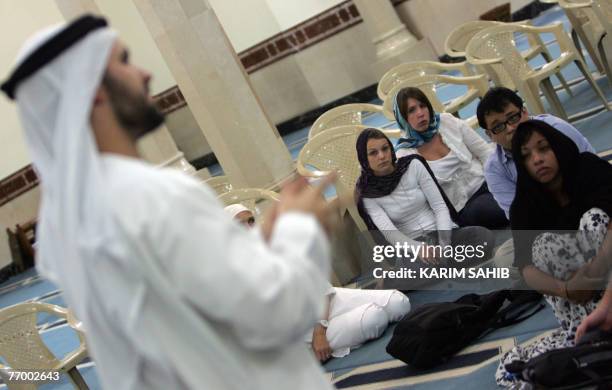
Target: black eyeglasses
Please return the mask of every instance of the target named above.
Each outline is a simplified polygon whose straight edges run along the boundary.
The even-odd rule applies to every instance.
[[[515,113],[508,117],[506,121],[498,124],[495,126],[489,129],[493,134],[498,134],[506,130],[506,128],[508,124],[513,125],[519,122],[521,118],[523,111],[522,107],[519,112]]]

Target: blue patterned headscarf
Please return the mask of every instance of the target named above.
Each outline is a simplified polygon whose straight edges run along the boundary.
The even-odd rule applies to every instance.
[[[440,113],[434,113],[433,117],[430,121],[428,128],[424,131],[420,132],[413,128],[402,115],[399,107],[398,100],[399,91],[394,98],[393,112],[396,120],[401,129],[405,131],[405,136],[399,139],[395,148],[397,150],[407,148],[416,148],[430,141],[438,132],[440,121]]]

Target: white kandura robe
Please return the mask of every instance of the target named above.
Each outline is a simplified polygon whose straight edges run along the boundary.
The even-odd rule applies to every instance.
[[[329,302],[328,319],[328,325],[325,336],[332,350],[332,356],[336,358],[344,357],[367,341],[380,337],[390,323],[398,321],[409,312],[411,307],[409,298],[397,290],[377,290],[365,289],[337,288],[330,285],[326,296]],[[310,329],[305,338],[307,343],[312,343],[314,329]]]
[[[111,389],[226,389],[237,383],[244,389],[327,389],[332,388],[302,337],[322,313],[329,259],[328,244],[320,228],[311,216],[295,213],[282,215],[277,222],[270,247],[227,216],[211,190],[178,172],[155,169],[137,160],[111,155],[102,158],[109,200],[114,207],[108,210],[105,233],[84,258],[84,275],[69,275],[84,279],[89,288],[77,298],[85,312],[79,313],[87,327],[88,340],[98,364],[105,387]],[[233,378],[227,378],[210,365],[219,358],[208,349],[210,340],[202,336],[199,328],[205,325],[211,328],[217,340],[234,358],[233,362],[219,361],[221,365],[240,365]],[[162,278],[156,281],[149,273]]]
[[[328,389],[332,387],[312,354],[303,343],[303,335],[322,314],[329,270],[329,244],[313,216],[293,212],[279,216],[269,245],[249,233],[225,213],[215,194],[206,186],[176,170],[158,169],[137,159],[100,154],[91,130],[91,108],[118,34],[107,27],[87,33],[22,82],[15,91],[17,105],[32,159],[41,180],[42,195],[38,229],[37,269],[62,289],[66,302],[84,324],[90,354],[95,361],[105,390],[173,389]],[[62,24],[39,31],[24,44],[15,64],[19,64],[68,25]]]

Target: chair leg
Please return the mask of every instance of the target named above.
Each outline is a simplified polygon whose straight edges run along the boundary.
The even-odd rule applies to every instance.
[[[607,101],[605,96],[590,74],[586,64],[578,59],[574,61],[598,96],[602,101],[607,109],[611,111],[611,108]]]
[[[559,117],[567,121],[568,119],[567,115],[559,99],[549,78],[546,78],[541,81],[542,90],[548,101],[553,112]]]
[[[564,89],[565,89],[569,96],[573,96],[573,94],[570,87],[566,81],[560,70],[555,75],[562,85]],[[545,46],[544,46],[541,53],[542,57],[548,62],[552,62],[552,57],[548,51]]]
[[[605,70],[608,81],[611,87],[612,87],[612,73],[605,49],[603,40],[606,36],[604,35],[600,40],[598,44],[598,48],[600,55],[600,56],[605,67]],[[612,39],[612,37],[609,37],[609,39]]]
[[[578,30],[574,29],[576,35],[575,44],[579,40],[581,41],[586,51],[589,55],[596,68],[599,73],[603,73],[604,71],[600,59],[596,50],[594,49],[592,44],[585,32],[581,29]],[[583,59],[586,65],[586,61],[583,55]]]
[[[76,388],[82,390],[88,390],[89,388],[85,381],[76,367],[74,367],[66,372],[68,374],[70,379]]]
[[[583,61],[586,63],[586,60],[584,56],[582,46],[579,39],[577,31],[573,28],[572,27],[571,35],[572,39],[577,50]]]
[[[522,96],[525,101],[529,111],[531,115],[545,114],[546,112],[542,103],[536,90],[534,93],[528,85],[523,84],[523,87],[518,87],[517,89],[520,96]]]

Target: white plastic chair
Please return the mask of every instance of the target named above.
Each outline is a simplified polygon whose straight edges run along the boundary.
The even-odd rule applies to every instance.
[[[392,88],[400,82],[406,79],[410,79],[427,74],[443,74],[452,71],[457,71],[461,72],[461,76],[470,76],[475,74],[466,62],[454,63],[449,64],[431,61],[417,61],[400,64],[392,68],[382,76],[377,86],[377,93],[379,98],[384,101]]]
[[[604,33],[599,40],[597,44],[599,53],[606,72],[607,77],[610,84],[612,87],[612,70],[604,44],[604,36],[609,43],[608,47],[612,47],[612,0],[593,0],[593,10],[595,15],[598,19],[602,26]]]
[[[359,134],[368,126],[358,125],[348,125],[333,128],[318,134],[307,142],[299,153],[296,163],[298,173],[306,177],[315,178],[323,176],[334,170],[337,172],[336,190],[341,206],[341,213],[347,210],[355,222],[360,231],[364,232],[368,230],[357,210],[353,194],[356,182],[361,172],[356,151],[356,141]]]
[[[363,125],[348,125],[332,128],[320,133],[308,141],[300,151],[296,163],[298,173],[309,178],[318,178],[326,175],[331,171],[335,171],[337,175],[337,180],[335,185],[341,217],[348,213],[360,233],[358,237],[359,243],[352,242],[354,246],[365,245],[367,256],[371,256],[371,249],[375,243],[357,209],[354,196],[355,185],[361,172],[361,168],[358,161],[356,149],[356,141],[360,133],[368,127]],[[353,277],[359,274],[351,272],[359,269],[362,275],[369,275],[366,269],[374,265],[370,260],[363,264],[337,264],[348,260],[340,258],[334,267],[338,280],[345,284]],[[390,131],[379,129],[390,138],[397,136],[397,130]],[[383,268],[388,266],[380,263]]]
[[[382,112],[382,107],[378,105],[363,103],[352,103],[335,107],[325,112],[314,122],[309,131],[308,139],[310,139],[322,131],[335,127],[347,125],[361,125],[364,113],[372,113],[374,114]]]
[[[0,365],[0,371],[4,372],[2,376],[6,382],[6,369],[22,369],[56,371],[67,374],[75,387],[79,389],[89,389],[76,366],[88,356],[85,339],[81,324],[68,310],[59,306],[38,302],[30,302],[13,305],[0,310],[0,356],[7,362],[8,366]],[[55,357],[42,340],[37,327],[37,313],[47,313],[65,319],[70,327],[75,331],[79,339],[79,347],[60,360]],[[35,384],[7,384],[9,389],[29,390],[38,388]]]
[[[393,107],[395,96],[400,89],[408,87],[415,87],[420,89],[427,96],[435,112],[441,112],[456,113],[458,109],[485,95],[489,88],[487,79],[485,75],[481,75],[462,77],[426,74],[410,79],[406,79],[396,84],[389,92],[383,104],[383,113],[389,120],[394,120]],[[436,94],[436,85],[443,83],[467,86],[469,90],[462,96],[469,96],[470,100],[463,99],[457,104],[452,102],[446,106],[440,101]],[[478,125],[476,117],[465,119],[471,127],[476,128]]]
[[[565,66],[575,63],[600,99],[604,102],[604,107],[609,108],[607,101],[601,90],[594,81],[584,61],[576,48],[565,32],[561,23],[555,23],[547,26],[539,27],[511,24],[490,27],[476,34],[467,46],[466,53],[469,62],[477,65],[488,66],[495,64],[501,64],[510,76],[519,92],[527,104],[532,114],[542,114],[546,112],[539,96],[540,89],[544,93],[550,104],[552,109],[558,116],[567,119],[567,115],[558,98],[549,78]],[[537,69],[532,69],[514,46],[514,33],[553,33],[560,48],[561,53],[559,57]]]
[[[452,57],[467,57],[466,53],[466,49],[470,41],[476,34],[485,29],[490,27],[509,24],[530,25],[529,21],[524,21],[512,23],[506,23],[494,21],[487,21],[479,20],[477,21],[470,21],[463,24],[454,29],[447,37],[444,44],[446,54]],[[486,73],[496,86],[504,86],[511,89],[516,89],[513,80],[501,65],[497,64],[493,64],[486,66],[473,65],[478,69],[479,73]],[[527,33],[526,37],[529,44],[529,48],[521,52],[523,58],[528,61],[540,55],[548,62],[552,61],[552,56],[539,35]],[[561,72],[557,72],[556,76],[559,80],[566,91],[571,94],[570,88]]]
[[[572,27],[571,35],[575,45],[581,55],[583,45],[600,74],[604,72],[604,67],[601,59],[596,49],[599,42],[605,33],[605,31],[599,20],[594,13],[591,0],[558,0],[556,1],[564,11]]]
[[[356,140],[360,133],[369,126],[361,125],[347,125],[333,128],[320,133],[308,141],[300,151],[296,163],[298,173],[308,178],[318,178],[326,175],[333,170],[337,172],[336,190],[340,203],[340,209],[342,216],[347,210],[361,232],[368,230],[357,210],[354,197],[355,184],[361,172],[356,151]],[[397,138],[400,130],[380,130],[390,138]]]
[[[211,187],[218,195],[225,193],[232,190],[233,188],[227,176],[220,175],[222,176],[215,176],[204,181],[207,185]]]

